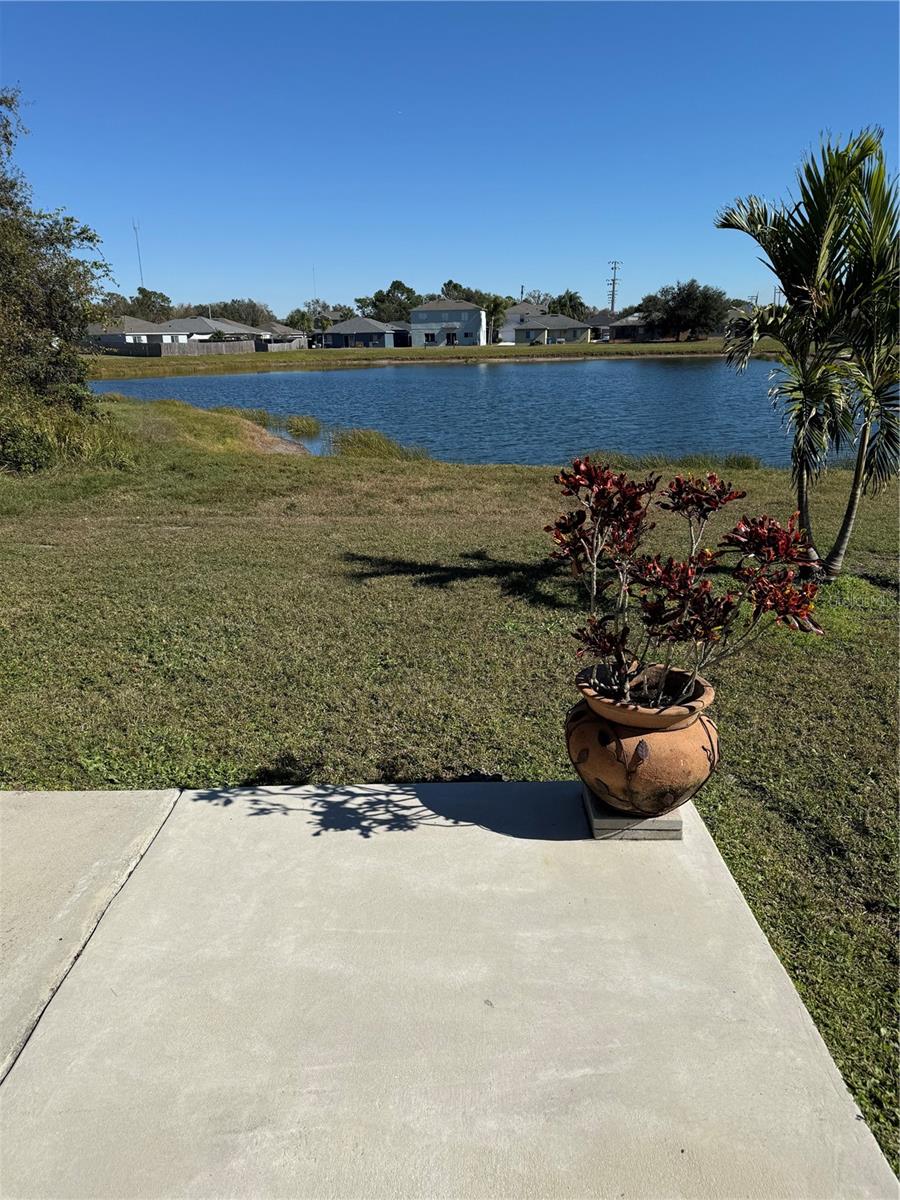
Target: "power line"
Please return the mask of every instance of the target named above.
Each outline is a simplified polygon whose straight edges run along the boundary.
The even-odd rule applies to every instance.
[[[133,227],[136,245],[141,288],[144,286],[144,280],[142,268],[142,264],[139,237],[139,226],[136,220],[133,217]]]
[[[618,276],[618,269],[622,266],[622,262],[618,260],[610,260],[609,265],[612,271],[612,277],[607,280],[608,288],[608,294],[610,310],[610,314],[614,317],[616,310],[616,296],[618,283],[620,282]]]

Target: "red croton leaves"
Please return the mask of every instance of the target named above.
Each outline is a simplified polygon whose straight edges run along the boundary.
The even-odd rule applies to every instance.
[[[704,572],[716,557],[709,551],[702,551],[697,555],[681,561],[670,558],[664,562],[658,556],[641,560],[635,564],[635,577],[640,586],[639,603],[645,627],[650,635],[662,642],[717,643],[726,636],[740,613],[740,594],[731,590],[716,594]]]
[[[676,475],[662,491],[662,498],[656,502],[661,509],[674,512],[705,524],[708,519],[727,504],[746,497],[746,491],[734,489],[732,484],[723,480],[714,472],[709,472],[705,478],[699,477]]]
[[[635,553],[643,537],[654,526],[648,519],[649,505],[658,485],[659,476],[650,475],[643,481],[630,480],[624,472],[615,472],[608,466],[592,462],[589,456],[574,460],[571,468],[564,468],[554,477],[563,495],[578,498],[582,507],[561,515],[552,525],[544,527],[558,545],[552,557],[572,560],[575,571],[580,572],[594,545],[602,546],[605,555],[614,560],[621,560]]]
[[[764,515],[754,518],[744,516],[731,531],[723,537],[720,543],[721,547],[739,551],[742,556],[752,556],[762,563],[792,563],[806,560],[808,552],[808,547],[797,525],[799,514],[795,512],[790,518],[786,528],[773,518]]]
[[[587,654],[602,659],[623,650],[627,641],[629,631],[627,626],[617,629],[614,623],[614,618],[611,614],[601,617],[589,617],[585,626],[575,629],[572,634],[581,644],[575,655],[580,658]]]
[[[742,518],[711,550],[698,547],[709,518],[746,494],[711,471],[704,477],[676,476],[657,494],[659,475],[636,481],[584,456],[554,477],[564,496],[577,498],[578,505],[545,528],[555,543],[552,557],[568,560],[591,596],[588,622],[573,632],[579,644],[578,656],[605,663],[610,693],[627,699],[640,684],[646,664],[664,660],[667,665],[654,703],[659,703],[669,666],[679,664],[695,678],[698,671],[725,658],[751,640],[766,618],[804,632],[823,633],[812,614],[816,585],[796,582],[795,566],[807,558],[807,547],[794,513],[786,527],[767,515]],[[689,553],[683,560],[638,554],[643,537],[653,526],[649,516],[653,504],[683,518],[690,531]],[[640,628],[631,635],[629,612],[640,612]]]
[[[794,586],[795,571],[786,568],[773,573],[745,568],[737,572],[738,577],[744,576],[749,584],[748,595],[753,608],[751,621],[756,624],[766,613],[774,615],[776,623],[788,625],[791,629],[820,634],[825,632],[812,615],[813,605],[819,588],[813,583],[804,583]]]

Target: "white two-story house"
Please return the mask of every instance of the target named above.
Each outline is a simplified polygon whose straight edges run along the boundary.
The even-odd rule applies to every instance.
[[[412,309],[410,314],[411,342],[413,347],[484,345],[486,341],[487,322],[485,310],[473,303],[459,300],[443,299],[435,301],[429,301]]]

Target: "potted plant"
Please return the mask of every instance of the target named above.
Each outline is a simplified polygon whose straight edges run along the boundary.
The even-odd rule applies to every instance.
[[[553,557],[566,561],[587,592],[588,619],[574,631],[579,657],[588,661],[574,681],[583,698],[569,712],[566,722],[567,753],[585,786],[603,802],[622,811],[645,817],[660,815],[686,802],[704,785],[718,761],[718,735],[708,712],[716,694],[704,673],[750,644],[773,622],[811,634],[823,632],[812,616],[816,584],[798,581],[798,565],[806,559],[806,547],[793,515],[785,528],[770,516],[744,517],[710,549],[701,546],[709,518],[746,494],[712,473],[702,477],[677,476],[661,488],[659,474],[636,480],[586,456],[554,477],[564,495],[577,503],[545,529],[555,541]],[[681,560],[641,552],[657,508],[684,519],[689,551]]]

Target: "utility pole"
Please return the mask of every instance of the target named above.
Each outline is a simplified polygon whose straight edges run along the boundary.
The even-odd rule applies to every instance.
[[[520,286],[520,302],[524,300],[524,284],[523,282]]]
[[[612,276],[607,281],[609,290],[608,294],[610,309],[610,315],[614,317],[616,310],[616,295],[618,283],[618,271],[622,264],[620,260],[610,260],[609,265],[612,271]]]
[[[133,227],[136,244],[140,281],[141,287],[144,287],[144,280],[142,268],[142,264],[139,237],[139,225],[133,217]]]

